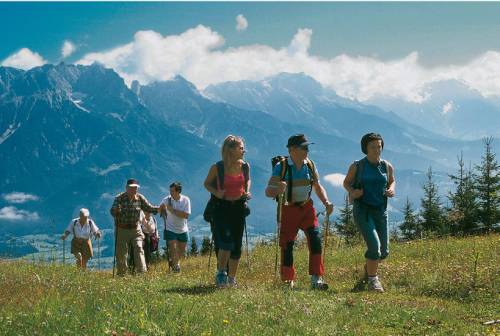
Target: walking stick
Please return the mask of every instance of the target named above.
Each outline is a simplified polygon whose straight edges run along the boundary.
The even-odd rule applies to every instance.
[[[248,234],[246,225],[246,221],[245,223],[244,228],[245,233],[246,247],[247,266],[248,269],[250,269],[249,251],[248,248]]]
[[[97,238],[98,254],[98,268],[99,272],[101,268],[100,255],[101,257],[100,246],[100,238]]]
[[[278,197],[277,218],[277,230],[276,239],[275,260],[275,268],[274,277],[278,276],[277,275],[278,263],[279,245],[280,231],[282,216],[283,195],[284,194],[279,194]]]
[[[325,210],[325,217],[323,225],[325,229],[324,245],[323,254],[323,263],[325,263],[326,252],[328,239],[329,231],[329,226],[330,222],[329,217],[330,216]]]
[[[116,258],[116,254],[117,238],[117,221],[115,217],[114,222],[114,251],[113,268],[113,279],[115,275]]]
[[[170,251],[168,243],[168,240],[164,239],[166,240],[166,250],[168,267],[168,272],[170,272],[172,267],[171,262],[170,255]],[[165,232],[167,225],[167,221],[166,217],[167,217],[166,211],[163,211],[160,213],[160,217],[162,217],[164,222],[164,232]]]
[[[211,259],[213,247],[213,233],[211,236],[209,251],[208,268],[209,269],[207,269],[210,274]]]
[[[65,255],[65,247],[66,239],[63,239],[63,266],[65,263],[65,258],[66,260]]]

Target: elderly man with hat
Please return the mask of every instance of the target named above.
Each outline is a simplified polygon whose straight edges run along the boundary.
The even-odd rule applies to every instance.
[[[101,232],[96,225],[93,220],[89,218],[90,214],[88,209],[82,208],[79,213],[79,218],[75,218],[70,222],[60,239],[65,240],[69,234],[73,234],[73,238],[71,242],[71,253],[75,256],[77,267],[84,269],[86,269],[88,260],[93,256],[92,244],[90,239],[93,234],[99,239],[101,236]]]
[[[309,250],[309,273],[311,277],[311,288],[323,290],[329,288],[323,280],[324,269],[321,250],[322,250],[319,226],[311,195],[313,189],[318,197],[325,207],[328,215],[333,212],[333,204],[328,200],[328,196],[320,181],[318,172],[313,161],[308,158],[309,145],[313,144],[308,141],[304,134],[298,134],[290,137],[287,144],[289,156],[281,159],[274,167],[273,172],[266,189],[266,196],[275,198],[283,193],[286,200],[282,206],[282,212],[280,234],[279,240],[281,249],[281,278],[288,287],[293,288],[295,277],[295,269],[293,265],[293,248],[299,229],[303,230],[307,238]]]
[[[150,213],[157,214],[160,208],[150,204],[144,196],[138,192],[139,184],[136,179],[128,179],[126,187],[126,191],[119,194],[115,197],[110,213],[115,218],[116,249],[117,271],[117,275],[124,276],[128,267],[127,260],[129,246],[132,246],[136,273],[146,272],[146,266],[143,246],[144,236],[141,227],[141,210]]]

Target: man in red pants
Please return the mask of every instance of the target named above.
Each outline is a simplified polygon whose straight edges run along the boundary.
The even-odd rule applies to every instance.
[[[295,269],[293,265],[293,248],[299,229],[303,230],[307,238],[309,250],[309,273],[311,277],[311,288],[324,290],[329,288],[322,278],[324,272],[320,232],[315,210],[311,196],[313,188],[318,197],[325,207],[328,215],[333,212],[333,205],[328,199],[327,193],[320,183],[318,172],[312,160],[308,158],[309,145],[311,145],[303,134],[298,134],[289,138],[287,146],[289,151],[289,157],[283,158],[274,168],[266,190],[266,196],[274,198],[283,193],[286,201],[283,205],[279,242],[281,249],[281,278],[287,286],[293,288],[295,277]]]

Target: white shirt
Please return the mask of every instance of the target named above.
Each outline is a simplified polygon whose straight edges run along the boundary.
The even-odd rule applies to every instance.
[[[88,218],[87,223],[85,223],[82,228],[79,218],[74,218],[69,224],[66,229],[66,232],[73,233],[76,238],[89,239],[91,235],[97,233],[99,230],[94,221]]]
[[[188,231],[187,219],[179,217],[167,210],[167,219],[165,229],[173,232],[178,234],[183,233]],[[162,200],[162,204],[171,205],[173,209],[187,213],[189,216],[191,213],[191,207],[190,200],[188,197],[181,194],[178,202],[169,195]]]
[[[153,215],[150,215],[149,221],[146,220],[145,216],[141,210],[141,219],[142,229],[144,233],[151,234],[155,233],[156,229],[156,221]]]

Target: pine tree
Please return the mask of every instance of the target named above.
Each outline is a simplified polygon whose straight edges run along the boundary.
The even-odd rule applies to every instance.
[[[420,215],[422,218],[422,226],[424,231],[428,232],[432,232],[436,233],[441,234],[445,233],[444,221],[442,208],[437,185],[434,183],[433,178],[432,168],[430,166],[427,173],[427,180],[422,187],[424,191],[424,195],[421,199],[421,208]]]
[[[352,244],[357,236],[358,232],[356,225],[353,218],[352,208],[349,204],[348,197],[346,194],[345,199],[344,207],[340,209],[339,221],[335,222],[336,227],[339,234],[345,238],[347,244]]]
[[[500,219],[500,212],[499,208],[500,204],[499,192],[500,186],[499,166],[492,148],[493,138],[491,137],[482,139],[485,146],[485,152],[482,158],[481,165],[476,166],[478,173],[474,177],[477,190],[479,207],[478,212],[478,217],[488,231],[492,229],[493,224],[497,223]]]
[[[197,256],[198,254],[198,246],[195,237],[192,237],[191,240],[191,245],[189,255],[192,256]]]
[[[208,236],[204,236],[203,238],[201,247],[200,252],[201,255],[205,255],[210,253],[211,247],[211,241],[209,237]]]
[[[407,197],[405,206],[404,211],[404,221],[400,226],[401,234],[405,240],[409,240],[416,239],[420,234],[420,229],[419,225],[418,220],[412,208],[412,204],[410,202],[408,197]]]
[[[450,227],[452,233],[465,233],[470,232],[477,227],[477,212],[478,208],[476,198],[476,193],[471,168],[467,172],[464,167],[463,155],[462,152],[458,159],[459,170],[456,175],[449,174],[449,177],[455,185],[455,192],[449,192],[448,198],[451,202],[451,206],[448,210],[447,222],[448,220]]]

